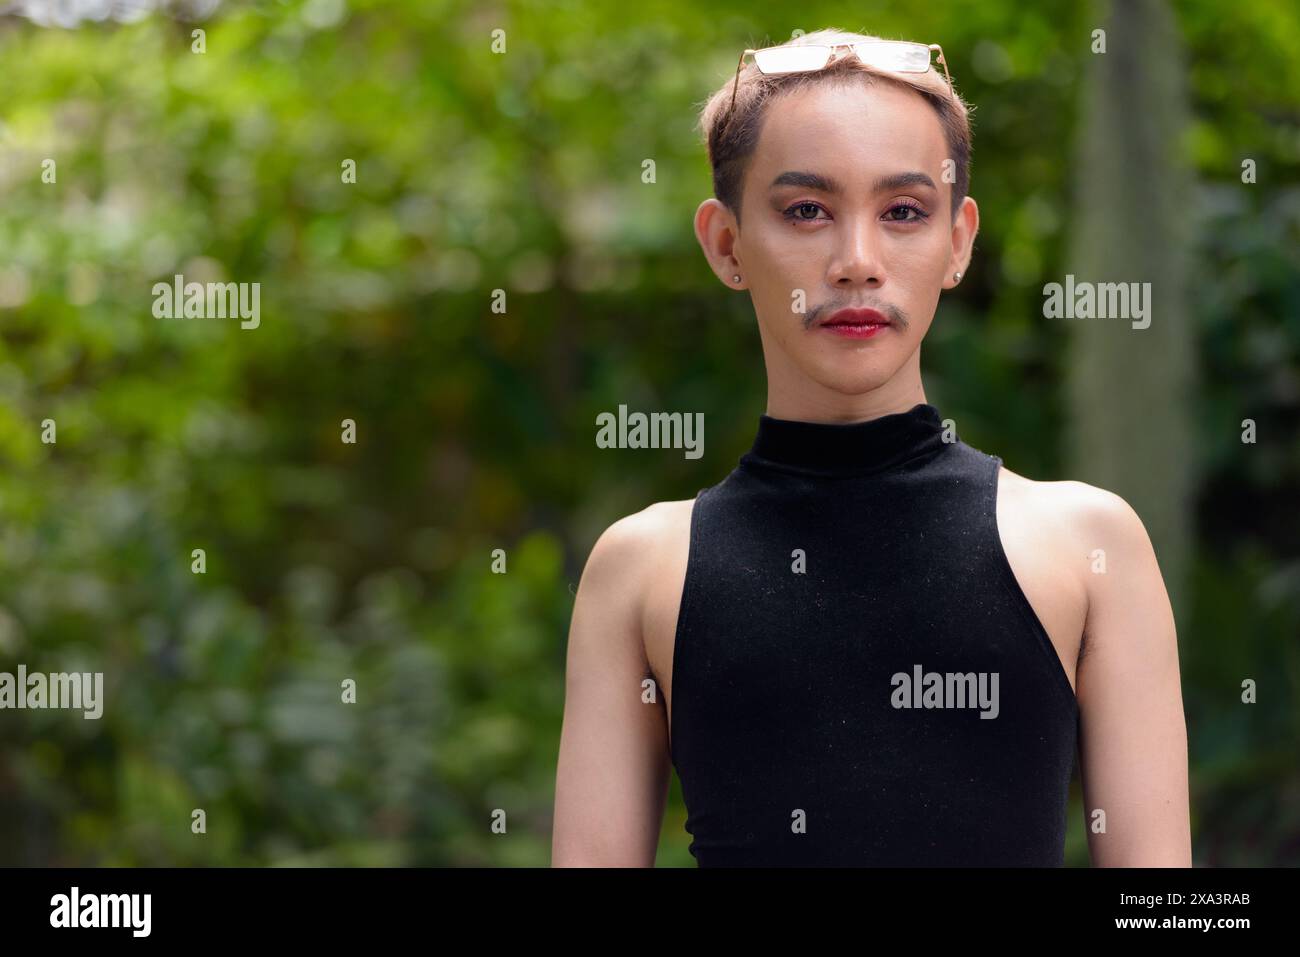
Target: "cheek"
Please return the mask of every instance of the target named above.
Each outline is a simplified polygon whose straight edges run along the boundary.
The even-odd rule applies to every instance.
[[[922,268],[937,263],[942,269],[942,263],[946,258],[950,250],[950,239],[945,231],[930,224],[911,236],[900,237],[893,247],[900,257],[905,257],[910,264],[917,268]]]
[[[788,270],[792,262],[806,263],[814,261],[818,253],[814,244],[795,242],[795,229],[783,224],[766,226],[748,239],[744,247],[752,264],[761,266],[764,275],[771,270],[783,271]]]
[[[891,266],[894,279],[904,286],[928,289],[941,281],[951,255],[951,249],[947,235],[936,232],[932,235],[912,243],[900,244],[896,247],[897,256]]]

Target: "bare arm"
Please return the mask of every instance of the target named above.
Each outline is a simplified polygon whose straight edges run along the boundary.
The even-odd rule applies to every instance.
[[[1083,521],[1087,550],[1104,549],[1105,572],[1088,574],[1089,605],[1085,627],[1085,649],[1077,668],[1077,692],[1081,716],[1080,761],[1088,839],[1094,866],[1146,867],[1191,865],[1187,749],[1174,616],[1148,533],[1134,510],[1119,496],[1086,486],[1090,494]],[[1105,833],[1094,833],[1094,814],[1099,809],[1105,812]]]
[[[569,635],[566,670],[566,697],[557,772],[552,854],[552,866],[653,866],[669,784],[670,765],[666,723],[658,691],[652,704],[643,702],[643,681],[651,675],[641,635],[641,615],[649,531],[641,514],[622,519],[605,531],[592,550],[580,582]]]

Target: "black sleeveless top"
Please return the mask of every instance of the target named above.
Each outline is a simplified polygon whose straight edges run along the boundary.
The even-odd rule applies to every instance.
[[[908,411],[853,424],[808,423],[761,416],[752,448],[721,484],[701,490],[694,501],[687,568],[675,640],[671,690],[671,755],[683,789],[692,852],[700,866],[1061,866],[1068,788],[1074,765],[1078,723],[1077,701],[1053,645],[1014,576],[999,538],[995,508],[1000,460],[947,435],[936,407],[920,403]]]

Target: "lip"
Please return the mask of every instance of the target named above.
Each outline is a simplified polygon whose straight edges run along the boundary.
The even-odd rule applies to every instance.
[[[891,323],[884,314],[874,309],[860,309],[848,308],[839,310],[825,320],[819,327],[837,335],[861,339],[869,338],[890,327]]]

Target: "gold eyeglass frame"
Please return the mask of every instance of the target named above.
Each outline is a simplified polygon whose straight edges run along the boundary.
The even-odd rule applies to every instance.
[[[826,64],[811,70],[782,71],[775,75],[782,75],[786,73],[811,72],[825,68],[834,62],[834,52],[844,47],[852,48],[855,55],[861,57],[856,48],[862,46],[897,45],[913,47],[924,47],[928,53],[938,52],[937,62],[942,65],[949,89],[950,97],[955,96],[947,63],[940,44],[923,44],[912,41],[890,40],[872,40],[868,41],[856,41],[833,44],[809,44],[801,47],[805,49],[829,49]],[[733,110],[738,89],[739,76],[746,56],[787,46],[782,44],[775,47],[756,49],[747,49],[743,51],[738,62],[728,114]],[[904,73],[919,73],[928,71],[931,67],[928,55],[926,71],[888,71]],[[756,57],[755,65],[764,75],[769,75],[758,65]]]

